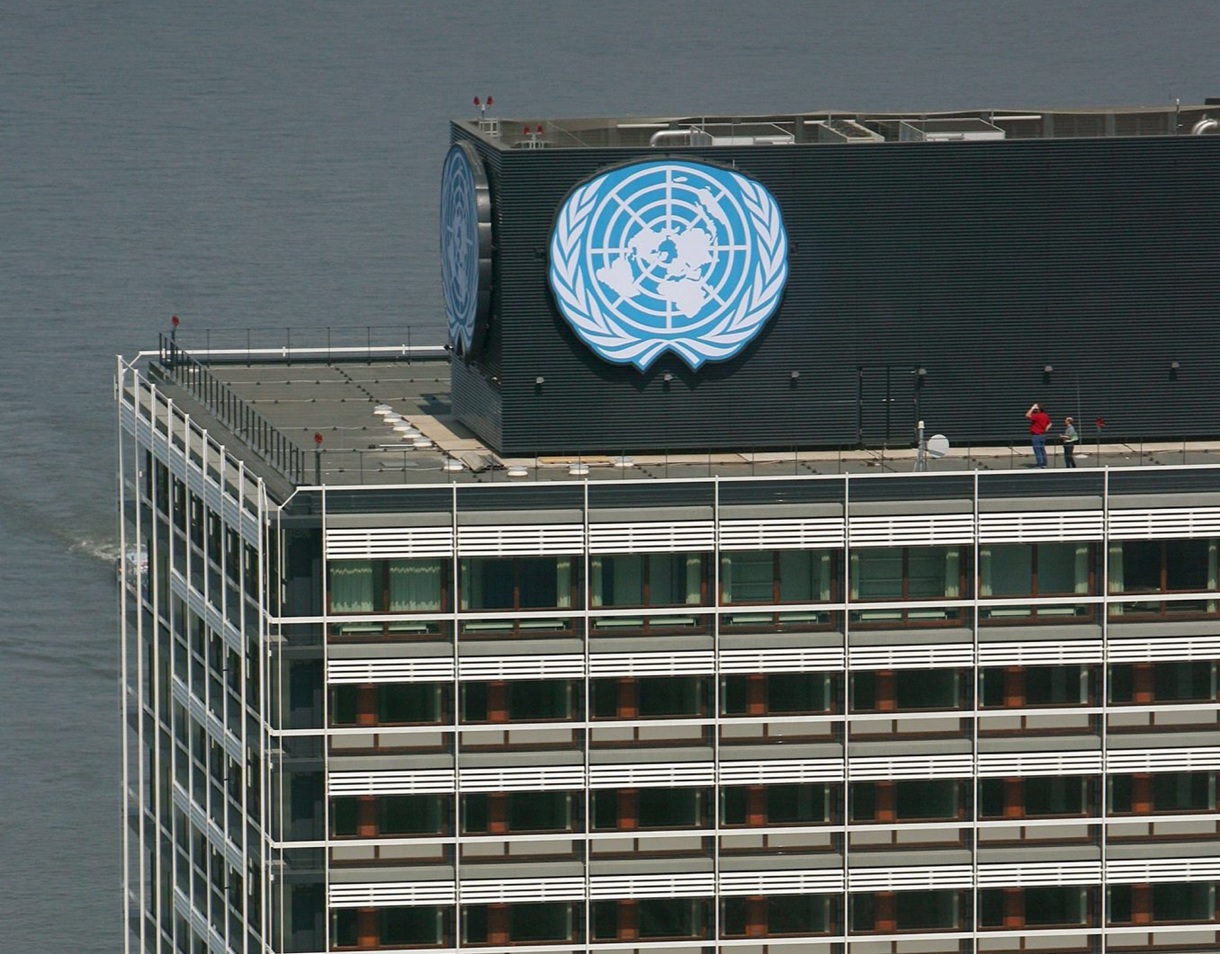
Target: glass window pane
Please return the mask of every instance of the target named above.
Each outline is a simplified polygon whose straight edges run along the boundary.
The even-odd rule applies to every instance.
[[[894,682],[896,702],[899,709],[955,709],[959,703],[959,680],[957,670],[939,670],[898,670],[894,675]]]
[[[441,720],[441,685],[434,683],[392,683],[379,685],[379,721],[383,724],[431,724]]]
[[[417,612],[440,611],[442,607],[442,560],[389,560],[389,612]]]
[[[1056,543],[1054,544],[1039,544],[1037,552],[1037,593],[1042,596],[1055,595],[1067,595],[1087,590],[1087,575],[1082,581],[1079,577],[1078,545],[1070,543]]]
[[[897,781],[896,786],[896,812],[899,820],[930,819],[953,819],[958,817],[959,801],[958,803],[959,785],[955,780],[922,780],[918,781]]]
[[[330,592],[331,612],[337,614],[372,612],[376,609],[374,602],[374,568],[373,561],[345,561],[332,563],[330,567]]]
[[[378,797],[379,830],[382,835],[397,834],[434,834],[441,831],[441,809],[442,795],[394,795]]]
[[[859,600],[896,600],[903,598],[903,551],[898,548],[870,548],[852,550],[852,598]]]
[[[1033,546],[1014,544],[1010,545],[993,545],[980,553],[980,572],[982,579],[981,595],[1002,598],[1011,598],[1027,596],[1033,593],[1032,561],[1033,557]]]
[[[772,551],[726,553],[722,558],[721,582],[724,603],[771,603],[774,599],[774,575],[775,557]]]
[[[594,606],[641,606],[644,601],[644,557],[640,555],[602,555],[593,557],[591,565],[592,583],[592,601]]]
[[[519,558],[520,590],[519,606],[523,609],[541,609],[552,608],[570,604],[568,594],[564,592],[562,603],[559,585],[559,559],[546,557]]]
[[[1171,591],[1209,590],[1209,567],[1213,562],[1211,555],[1214,541],[1203,538],[1198,539],[1165,540],[1166,589]]]
[[[569,718],[572,712],[573,686],[569,680],[524,680],[508,682],[507,687],[509,719],[516,721],[535,721]]]

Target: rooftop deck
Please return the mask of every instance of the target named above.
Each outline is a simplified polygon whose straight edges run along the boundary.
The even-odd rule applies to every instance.
[[[1220,131],[1220,103],[1209,101],[1205,104],[1099,109],[983,109],[943,113],[867,113],[837,110],[819,110],[794,116],[686,116],[548,119],[496,117],[484,108],[476,118],[457,120],[456,125],[501,150],[664,147],[687,146],[768,146],[802,144],[864,145],[897,142],[931,142],[1215,134]]]
[[[449,357],[440,348],[416,349],[388,361],[385,355],[343,358],[301,352],[272,361],[266,354],[222,360],[197,352],[188,372],[181,351],[177,362],[150,354],[151,376],[175,393],[175,400],[201,403],[194,416],[211,413],[213,435],[254,468],[298,485],[412,485],[483,482],[569,481],[722,476],[726,477],[909,473],[918,467],[914,433],[906,446],[864,449],[812,450],[795,443],[790,451],[755,452],[746,447],[700,453],[632,455],[630,448],[608,448],[603,456],[501,457],[472,434],[449,413]],[[1108,435],[1099,443],[1094,425],[1087,424],[1076,456],[1080,468],[1214,464],[1220,461],[1220,442],[1125,444]],[[1033,455],[1020,422],[1015,422],[1011,445],[951,448],[943,458],[925,460],[928,472],[1032,470]],[[278,446],[290,447],[296,473],[273,465],[267,435],[272,431]],[[1062,456],[1052,440],[1048,450],[1052,468],[1063,468]],[[928,422],[927,438],[934,434],[934,422]]]

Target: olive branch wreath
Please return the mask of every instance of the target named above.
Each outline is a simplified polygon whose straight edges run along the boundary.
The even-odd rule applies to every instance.
[[[662,340],[641,337],[614,320],[588,288],[580,264],[582,241],[588,228],[591,208],[598,197],[599,182],[595,181],[575,190],[561,211],[551,242],[551,284],[563,312],[583,340],[613,362],[634,364],[642,371],[667,349],[672,349],[694,369],[707,360],[719,360],[731,356],[760,329],[777,305],[787,276],[786,237],[778,207],[761,184],[740,180],[743,202],[757,237],[758,263],[748,291],[731,312],[702,334]]]

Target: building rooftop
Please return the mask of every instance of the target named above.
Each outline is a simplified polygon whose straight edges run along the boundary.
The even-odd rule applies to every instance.
[[[630,448],[607,448],[604,455],[501,456],[484,444],[449,413],[449,356],[440,348],[417,348],[390,361],[380,357],[329,359],[305,353],[271,362],[266,355],[197,362],[179,350],[176,362],[151,352],[151,376],[181,404],[191,406],[194,419],[214,417],[213,436],[287,494],[293,486],[316,485],[344,486],[677,478],[909,473],[917,469],[916,435],[906,445],[867,449],[811,450],[794,443],[790,451],[715,450],[704,453],[634,454]],[[1220,442],[1123,443],[1118,436],[1085,421],[1077,457],[1081,468],[1215,464],[1220,458]],[[1020,416],[1014,419],[1012,443],[1000,446],[952,446],[942,458],[927,457],[925,469],[932,472],[1019,471],[1032,469],[1032,454]],[[1051,468],[1062,468],[1062,459],[1051,440]],[[927,422],[925,438],[935,435],[935,422]]]
[[[683,116],[549,119],[497,117],[484,106],[477,117],[455,121],[455,125],[501,150],[670,147],[683,146],[767,146],[801,144],[875,144],[896,142],[1005,140],[1213,134],[1219,131],[1220,102],[1209,100],[1202,105],[1138,106],[1101,109],[982,109],[942,113],[884,113],[823,110],[795,115],[729,116]]]

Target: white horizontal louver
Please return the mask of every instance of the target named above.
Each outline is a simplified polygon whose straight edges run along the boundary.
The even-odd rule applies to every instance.
[[[480,792],[546,790],[551,791],[584,788],[585,770],[583,765],[568,766],[506,768],[462,769],[459,778],[459,790],[464,793]]]
[[[414,906],[452,904],[457,900],[453,881],[417,881],[413,882],[383,882],[356,884],[332,883],[329,888],[329,903],[332,908],[395,906]]]
[[[1090,540],[1100,540],[1103,536],[1103,512],[1096,511],[1051,512],[1017,512],[983,513],[979,515],[979,543]]]
[[[715,534],[713,522],[700,520],[669,523],[625,524],[590,524],[589,529],[589,552],[594,553],[682,552],[714,549]]]
[[[452,769],[434,770],[374,771],[331,771],[328,776],[328,796],[430,793],[450,793],[456,790],[456,776]]]
[[[579,524],[558,524],[554,525],[524,525],[468,526],[458,528],[458,551],[461,556],[502,556],[544,554],[582,554],[584,550],[584,527]]]
[[[852,648],[850,652],[850,670],[930,668],[937,667],[971,667],[974,662],[974,647],[972,643],[872,646]]]
[[[975,527],[973,514],[949,514],[943,515],[878,516],[858,516],[849,518],[848,535],[851,546],[932,545],[972,544],[974,540]]]
[[[358,559],[400,559],[430,557],[447,557],[453,555],[453,530],[449,527],[423,527],[419,528],[328,528],[325,533],[325,555],[327,560]]]
[[[712,785],[715,781],[715,768],[712,762],[679,763],[659,763],[594,765],[589,768],[589,787],[596,789],[623,787],[686,787]]]
[[[721,762],[719,766],[719,782],[723,785],[731,785],[831,781],[842,781],[845,777],[844,762],[838,758],[800,760],[796,759],[781,759],[756,762]]]
[[[818,519],[770,520],[722,520],[719,526],[719,545],[722,550],[821,549],[842,547],[845,539],[845,524],[841,518],[823,518]]]
[[[842,868],[767,871],[722,871],[719,877],[719,893],[723,896],[815,894],[837,893],[843,891],[844,875]]]
[[[669,898],[714,895],[715,879],[711,873],[691,873],[686,874],[618,876],[596,876],[590,879],[590,899]]]
[[[979,865],[978,873],[978,886],[1031,886],[1086,885],[1101,882],[1101,863],[1096,861],[1066,862],[1052,862]]]
[[[539,877],[500,880],[482,879],[460,881],[459,900],[463,904],[478,903],[561,901],[577,901],[585,899],[585,881],[583,877]]]
[[[393,659],[330,659],[327,664],[327,681],[332,684],[355,683],[387,683],[445,681],[452,680],[454,673],[454,663],[451,657],[409,657]]]
[[[1106,756],[1106,771],[1115,773],[1214,770],[1220,767],[1220,747],[1174,747],[1155,749],[1109,749]]]
[[[698,674],[709,674],[715,672],[715,657],[713,651],[694,651],[673,653],[608,653],[591,655],[589,663],[591,677]]]
[[[841,646],[811,649],[723,650],[720,655],[720,669],[722,673],[804,672],[838,670],[843,666],[845,652]]]
[[[1108,881],[1114,883],[1140,883],[1194,881],[1208,881],[1220,879],[1220,857],[1182,857],[1178,858],[1126,860],[1111,860],[1106,863],[1106,876]]]
[[[566,654],[565,655],[540,657],[507,655],[493,656],[472,656],[459,658],[459,671],[462,679],[495,680],[572,678],[583,678],[585,671],[585,660],[582,655]]]
[[[980,666],[1013,665],[1045,665],[1100,662],[1103,657],[1103,645],[1100,639],[1092,640],[1042,640],[1026,642],[979,643],[978,656]]]
[[[1101,772],[1101,753],[1097,751],[1076,751],[1072,752],[1007,753],[986,753],[977,755],[979,777],[1005,777],[1096,774]]]
[[[1147,509],[1128,510],[1118,509],[1109,511],[1108,518],[1109,535],[1111,539],[1145,539],[1220,536],[1220,507],[1202,507],[1197,508]]]
[[[967,888],[972,886],[973,874],[970,864],[957,865],[853,868],[848,873],[849,890],[894,890]]]
[[[1145,639],[1111,638],[1107,648],[1107,659],[1112,662],[1177,661],[1220,658],[1220,634],[1194,637],[1164,637]]]
[[[974,766],[974,756],[968,753],[945,755],[884,757],[865,757],[851,758],[848,764],[848,775],[851,780],[926,779],[971,777]]]

